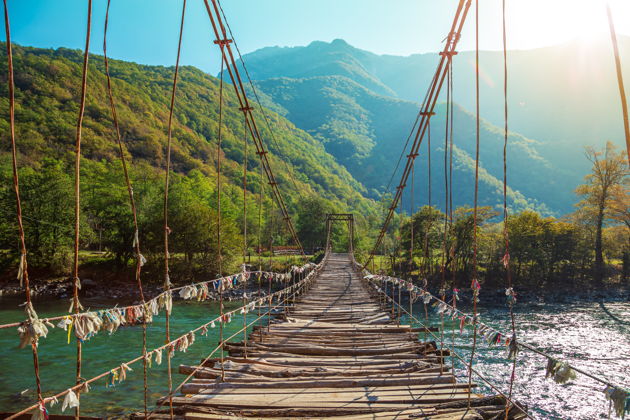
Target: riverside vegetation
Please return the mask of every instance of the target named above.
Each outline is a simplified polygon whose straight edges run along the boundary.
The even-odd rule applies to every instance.
[[[15,46],[16,121],[22,194],[29,261],[35,282],[67,277],[71,266],[73,205],[73,139],[78,108],[81,52],[66,49],[48,50]],[[509,196],[511,213],[508,224],[516,285],[531,288],[627,283],[630,255],[627,157],[610,143],[605,147],[585,150],[593,169],[573,195],[576,210],[558,218],[547,204],[511,189]],[[341,119],[315,130],[297,128],[305,123],[285,109],[297,104],[274,103],[274,96],[261,93],[273,135],[261,124],[275,174],[305,250],[315,253],[324,246],[326,212],[351,212],[355,214],[357,260],[365,258],[380,227],[382,210],[389,205],[382,179],[391,172],[393,162],[353,163],[352,156],[340,156],[343,140],[359,146],[360,140],[345,136]],[[173,157],[173,180],[170,192],[170,219],[173,280],[181,282],[217,275],[216,220],[216,153],[218,102],[218,79],[189,66],[181,69],[175,115]],[[103,58],[91,55],[83,145],[81,242],[83,273],[113,272],[107,281],[131,281],[133,226],[107,102]],[[161,273],[163,166],[170,81],[173,69],[111,60],[110,67],[126,153],[131,162],[131,176],[138,207],[142,249],[148,260],[144,280],[158,282]],[[378,262],[382,269],[414,277],[428,277],[431,285],[438,286],[441,265],[461,285],[471,272],[472,215],[468,206],[473,193],[459,183],[454,190],[456,210],[451,224],[445,224],[440,202],[396,215],[388,232]],[[243,252],[242,187],[245,129],[234,95],[227,88],[222,151],[225,180],[221,205],[224,266],[236,271]],[[15,284],[18,256],[8,137],[8,107],[5,59],[0,58],[0,138],[0,268],[5,284]],[[292,245],[280,215],[267,196],[263,196],[260,229],[258,193],[264,187],[253,145],[249,144],[247,185],[248,227],[247,252],[255,263],[259,237],[265,255],[270,247]],[[482,285],[502,286],[503,239],[495,177],[490,175],[481,188],[481,218],[479,268]],[[345,226],[334,226],[333,242],[340,250],[348,244]],[[300,84],[300,95],[291,102],[317,95],[319,82],[309,91],[308,84]],[[335,93],[329,100],[343,103],[342,115],[356,105]],[[334,79],[336,90],[349,92],[348,80]],[[467,132],[467,114],[462,108],[458,131]],[[414,257],[409,260],[411,222],[414,227]],[[484,124],[484,136],[497,137],[496,129]],[[512,136],[518,149],[528,146],[524,138]],[[418,204],[426,203],[426,190],[416,192]],[[381,97],[369,102],[377,113]],[[455,179],[470,175],[465,166]],[[269,92],[284,89],[275,81]],[[465,152],[457,151],[465,164]],[[276,264],[291,261],[275,258]],[[362,90],[353,85],[353,95]],[[447,237],[446,253],[441,243]],[[390,108],[398,102],[386,100]]]

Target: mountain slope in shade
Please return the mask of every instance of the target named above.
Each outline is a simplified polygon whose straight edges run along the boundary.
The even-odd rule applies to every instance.
[[[283,108],[278,111],[324,144],[328,152],[334,155],[368,190],[375,199],[387,189],[390,178],[418,111],[418,107],[415,103],[378,95],[348,78],[340,76],[330,76],[299,79],[282,78],[259,81],[258,86],[277,104]],[[515,209],[533,208],[545,213],[567,211],[566,203],[571,193],[562,182],[556,182],[557,172],[550,163],[536,152],[537,142],[516,134],[510,134],[510,204]],[[470,172],[475,149],[474,117],[459,107],[456,107],[455,119],[454,190],[455,205],[468,205],[472,203],[473,179]],[[502,156],[503,134],[496,126],[483,122],[481,138],[483,146],[481,155],[482,165],[482,202],[494,206],[502,202],[502,188],[496,187],[503,177]],[[445,106],[440,103],[432,123],[432,175],[433,202],[440,205],[444,203],[443,159],[445,123]],[[417,187],[426,190],[428,155],[424,146],[417,161]],[[398,172],[392,181],[397,183],[400,176]],[[417,196],[423,200],[427,198],[425,194]]]

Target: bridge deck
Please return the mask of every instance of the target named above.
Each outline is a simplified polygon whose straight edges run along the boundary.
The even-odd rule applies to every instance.
[[[304,295],[290,312],[288,319],[273,321],[268,332],[266,327],[256,328],[247,341],[247,360],[244,356],[243,343],[227,344],[230,357],[226,358],[225,382],[217,382],[221,372],[214,359],[196,373],[195,378],[182,389],[183,395],[174,398],[178,416],[189,419],[266,418],[311,418],[332,417],[348,419],[427,418],[438,420],[504,418],[502,400],[493,397],[485,398],[473,393],[471,408],[467,409],[468,385],[458,382],[446,366],[441,366],[442,360],[435,344],[418,341],[418,330],[405,325],[397,326],[369,294],[346,254],[333,254],[308,293]],[[180,366],[180,373],[190,373],[196,367]],[[519,418],[518,414],[511,414],[509,418]]]

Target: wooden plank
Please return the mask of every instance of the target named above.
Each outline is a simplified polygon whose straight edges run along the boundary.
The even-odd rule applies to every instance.
[[[221,372],[218,358],[210,359],[201,366],[180,365],[179,372],[193,375],[193,379],[182,387],[182,395],[175,396],[173,401],[178,413],[184,413],[187,420],[260,418],[269,419],[303,419],[329,417],[351,420],[405,418],[423,418],[437,420],[482,420],[481,411],[503,418],[504,404],[500,399],[483,397],[470,391],[477,384],[458,383],[444,362],[447,351],[439,349],[435,341],[423,342],[419,339],[423,332],[437,330],[434,326],[427,329],[395,324],[365,289],[360,274],[353,269],[348,256],[332,254],[307,294],[285,308],[289,314],[281,313],[268,326],[256,325],[246,341],[226,343],[225,348],[229,353]],[[517,420],[522,416],[510,411],[509,420]],[[468,398],[473,408],[468,409]]]

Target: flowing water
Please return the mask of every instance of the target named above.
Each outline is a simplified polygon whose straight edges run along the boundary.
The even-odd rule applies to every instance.
[[[630,303],[582,303],[558,305],[518,305],[516,313],[517,332],[521,340],[589,372],[607,379],[614,384],[630,386]],[[580,375],[568,384],[560,385],[545,378],[546,359],[523,349],[518,356],[513,396],[516,400],[528,406],[534,418],[584,420],[608,418],[608,405],[602,393],[604,386]],[[18,337],[15,329],[0,330],[0,411],[16,411],[32,403],[34,386],[32,356],[28,349],[17,349]],[[83,345],[83,377],[91,378],[141,354],[142,326],[122,327],[113,336],[103,331]],[[94,384],[89,394],[84,394],[81,399],[81,414],[115,416],[142,409],[143,389],[142,363],[136,363],[125,381],[112,388],[106,388],[104,380]],[[42,385],[46,396],[74,385],[76,348],[74,339],[67,345],[67,333],[55,327],[40,343],[39,349]],[[475,368],[502,391],[507,392],[511,368],[505,346],[490,346],[480,339],[476,351]],[[172,320],[172,338],[183,334],[215,317],[218,312],[218,304],[175,301]],[[176,372],[178,364],[197,364],[219,341],[218,326],[205,337],[198,334],[195,344],[185,353],[177,352],[173,360],[175,385],[185,378]],[[470,356],[472,332],[468,326],[461,335],[458,325],[445,323],[444,345],[449,348],[453,339],[458,353],[467,361]],[[164,362],[149,369],[149,406],[167,392],[166,356]],[[510,332],[507,310],[501,307],[479,309],[482,321],[502,331]],[[23,320],[23,312],[17,308],[19,300],[3,298],[0,302],[0,323]],[[35,300],[35,307],[41,317],[63,314],[67,309],[68,301],[49,300]],[[163,345],[165,321],[162,313],[148,327],[148,349]],[[226,329],[226,336],[243,327],[241,317],[236,315]],[[86,300],[83,305],[98,309],[113,304],[103,300]],[[466,382],[467,374],[461,363],[455,363],[457,375]],[[440,325],[440,318],[429,309],[429,324]],[[480,379],[473,377],[481,392],[490,392]],[[423,304],[414,305],[414,313],[424,317]],[[238,306],[238,302],[230,302],[229,308]],[[59,404],[51,412],[59,412]],[[249,320],[255,315],[250,311]]]

